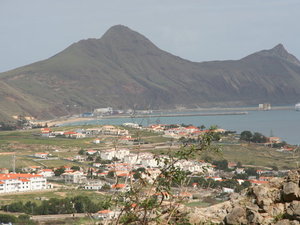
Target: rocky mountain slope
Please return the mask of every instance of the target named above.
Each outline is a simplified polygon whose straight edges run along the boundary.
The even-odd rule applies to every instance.
[[[300,225],[300,190],[299,185],[300,179],[300,175],[299,171],[290,171],[286,178],[273,178],[268,185],[264,185],[251,187],[242,195],[233,195],[231,200],[208,208],[195,210],[195,212],[191,213],[191,222],[208,224],[212,221],[214,224],[233,225],[241,224],[246,225],[269,225],[273,224],[278,225]]]
[[[300,62],[280,44],[271,49],[258,52],[239,60],[204,62],[200,63],[188,61],[163,51],[142,35],[122,25],[118,25],[111,28],[99,39],[93,39],[83,40],[73,44],[58,54],[46,60],[38,62],[0,74],[0,119],[21,113],[40,118],[47,118],[81,112],[90,111],[95,108],[112,106],[121,109],[129,108],[150,109],[183,107],[214,106],[255,105],[259,103],[268,102],[275,104],[293,104],[300,100]]]

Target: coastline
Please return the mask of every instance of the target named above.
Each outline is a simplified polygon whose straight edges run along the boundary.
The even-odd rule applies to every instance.
[[[121,114],[117,115],[112,115],[97,117],[91,117],[87,118],[81,117],[66,117],[66,116],[50,120],[40,121],[36,121],[32,123],[45,125],[46,123],[50,126],[57,126],[71,123],[89,121],[100,119],[130,118],[132,117],[137,118],[142,118],[159,116],[160,117],[174,117],[197,116],[208,116],[231,115],[245,115],[249,113],[246,111],[264,111],[257,108],[259,107],[228,107],[224,108],[218,107],[214,107],[210,108],[205,108],[183,109],[176,109],[156,110],[152,110],[153,114],[146,114],[126,115]],[[269,111],[280,110],[294,110],[294,106],[275,106]]]
[[[52,126],[57,126],[68,123],[72,123],[79,122],[95,120],[95,118],[84,118],[78,117],[74,118],[70,117],[72,118],[59,118],[51,120],[39,121],[32,122],[35,124],[40,124],[45,125],[46,123],[49,127]]]

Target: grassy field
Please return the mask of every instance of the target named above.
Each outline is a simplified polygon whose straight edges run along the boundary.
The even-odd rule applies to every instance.
[[[214,159],[218,160],[225,159],[229,161],[236,162],[240,162],[244,165],[252,165],[266,167],[270,167],[275,166],[281,169],[288,169],[297,168],[297,163],[300,159],[299,153],[295,154],[289,153],[279,152],[272,148],[261,146],[254,144],[246,144],[238,145],[221,145],[220,148],[221,150],[219,154],[214,154],[208,153],[204,154],[202,158],[204,158],[208,156]]]
[[[39,199],[44,198],[48,199],[53,198],[62,198],[80,196],[86,196],[93,200],[94,201],[100,201],[105,198],[105,196],[98,192],[85,190],[65,190],[65,189],[54,191],[50,189],[47,191],[26,193],[22,193],[7,195],[0,195],[0,205],[7,204],[12,202],[21,201],[23,202],[30,201],[40,202],[41,200]]]

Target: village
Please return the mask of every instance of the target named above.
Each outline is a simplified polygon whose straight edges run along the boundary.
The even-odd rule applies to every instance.
[[[240,142],[240,134],[216,127],[205,129],[205,127],[196,127],[192,125],[170,125],[156,124],[144,127],[134,123],[125,123],[121,126],[106,125],[94,127],[67,129],[63,127],[45,127],[33,132],[31,136],[45,140],[66,139],[71,141],[88,139],[94,147],[89,149],[83,147],[64,156],[62,150],[54,149],[35,153],[25,156],[40,164],[16,168],[14,160],[11,169],[0,168],[0,195],[40,191],[55,191],[59,189],[78,189],[97,192],[103,195],[111,195],[118,192],[125,192],[130,190],[130,183],[143,179],[151,184],[161,173],[164,163],[161,159],[166,159],[170,157],[165,152],[175,151],[183,146],[193,146],[205,133],[210,133],[217,144],[227,139],[234,140]],[[190,180],[184,189],[176,189],[176,195],[184,199],[187,205],[192,205],[208,199],[214,203],[226,200],[231,193],[238,192],[249,186],[268,183],[272,177],[283,176],[287,173],[288,169],[268,168],[260,168],[250,165],[244,166],[239,162],[223,160],[207,160],[199,159],[177,160],[174,166],[186,172]],[[93,214],[94,219],[114,219],[119,213],[118,209],[111,208],[101,210]],[[269,148],[280,143],[280,138],[270,136],[265,143],[259,144]],[[52,167],[43,163],[62,159],[66,163]],[[282,152],[292,152],[294,148],[290,146],[280,146],[280,148],[272,150]],[[155,143],[148,138],[152,135],[161,137]],[[164,193],[156,193],[154,189],[152,194],[157,196],[164,195]],[[164,196],[167,200],[170,196]]]

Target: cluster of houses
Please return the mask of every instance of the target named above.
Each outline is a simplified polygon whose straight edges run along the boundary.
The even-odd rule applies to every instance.
[[[82,129],[78,129],[71,131],[54,131],[50,129],[52,128],[41,128],[41,134],[39,134],[43,137],[52,138],[58,137],[73,138],[78,139],[76,138],[94,137],[100,135],[108,135],[123,136],[127,136],[129,131],[125,129],[121,129],[111,125],[105,125],[105,126],[93,128]]]
[[[172,127],[169,126],[171,125],[159,124],[153,124],[155,125],[151,125],[147,128],[149,131],[162,133],[164,137],[178,139],[182,137],[191,138],[198,138],[199,136],[208,132],[224,133],[226,130],[218,128],[218,129],[211,130],[207,130],[201,129],[198,127],[190,125],[191,126],[186,126],[176,125]]]
[[[152,153],[146,152],[133,153],[126,149],[111,149],[105,150],[99,153],[101,158],[107,160],[111,160],[114,158],[119,159],[118,164],[127,165],[128,169],[132,168],[136,169],[141,167],[154,169],[155,168],[159,168],[163,166],[163,160],[157,161]],[[175,165],[184,170],[194,173],[212,173],[213,171],[212,165],[203,161],[191,160],[179,160]],[[161,159],[167,156],[159,156],[160,160]],[[96,165],[98,164],[93,164]]]

